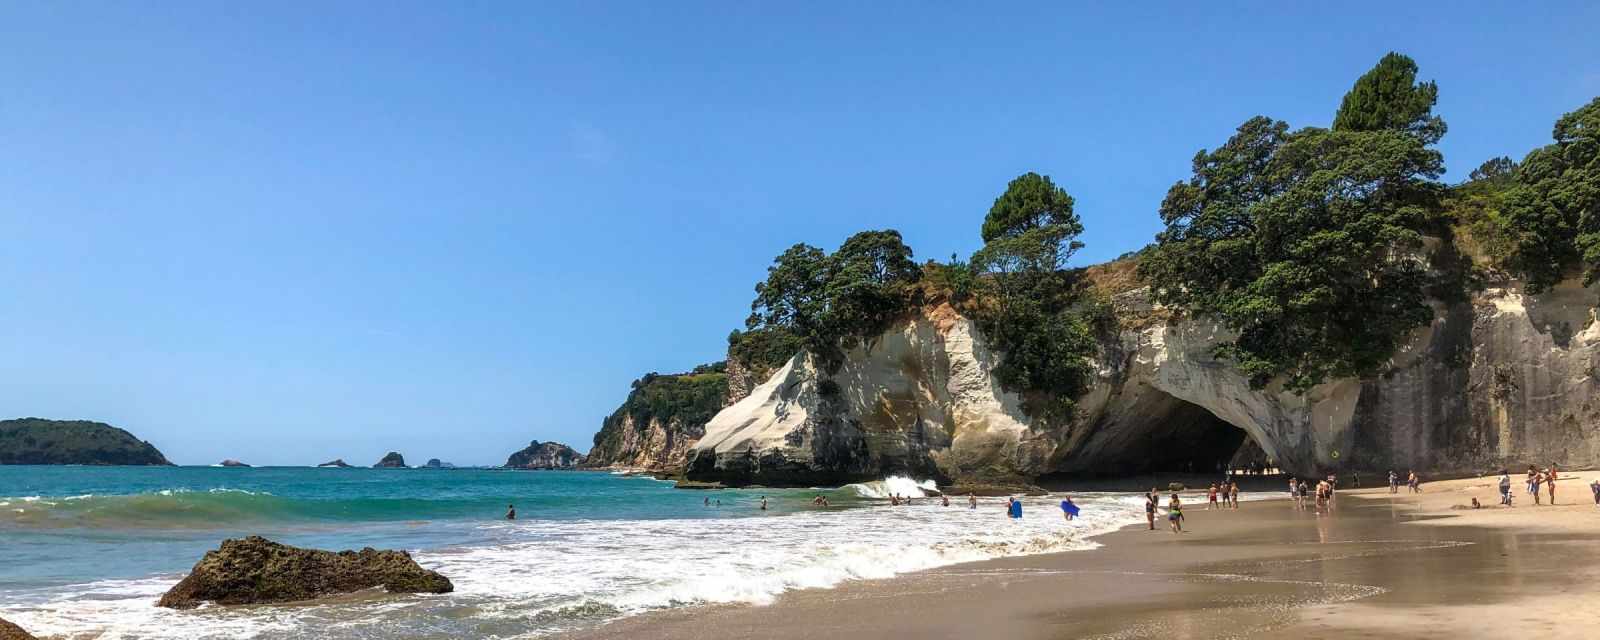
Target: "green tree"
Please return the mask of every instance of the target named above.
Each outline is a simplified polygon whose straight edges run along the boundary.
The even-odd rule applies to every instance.
[[[989,211],[981,230],[985,245],[971,259],[978,295],[985,301],[972,312],[980,330],[1003,356],[992,371],[1003,388],[1024,395],[1024,409],[1032,416],[1052,421],[1069,419],[1076,399],[1088,385],[1094,373],[1090,359],[1096,352],[1093,325],[1083,312],[1075,275],[1067,270],[1067,261],[1082,244],[1075,239],[1084,229],[1073,209],[1074,199],[1048,177],[1029,172],[1011,181]]]
[[[1406,333],[1432,319],[1424,298],[1425,273],[1414,252],[1422,245],[1420,231],[1439,210],[1443,187],[1433,180],[1442,172],[1442,157],[1410,131],[1306,129],[1289,133],[1285,124],[1259,116],[1244,123],[1228,142],[1214,152],[1201,151],[1194,160],[1192,179],[1172,186],[1160,209],[1165,228],[1140,265],[1141,275],[1152,284],[1159,301],[1218,318],[1239,333],[1236,339],[1219,347],[1258,387],[1282,374],[1289,389],[1304,390],[1330,377],[1372,375],[1385,363]]]
[[[997,198],[987,215],[981,230],[982,238],[986,244],[1008,239],[1013,245],[1023,242],[1035,245],[1025,250],[1014,246],[1010,253],[1028,256],[1039,263],[1030,267],[1037,270],[1051,270],[1063,268],[1073,253],[1083,245],[1075,239],[1084,229],[1074,210],[1074,199],[1048,177],[1029,172],[1012,180],[1003,194]]]
[[[1447,128],[1445,122],[1431,111],[1437,100],[1438,86],[1432,82],[1416,83],[1418,67],[1410,57],[1391,51],[1381,59],[1376,66],[1358,79],[1352,88],[1344,97],[1333,123],[1334,131],[1405,131],[1415,136],[1424,144],[1434,144],[1442,138]]]
[[[1469,182],[1502,182],[1514,180],[1517,163],[1509,157],[1503,156],[1487,160],[1469,174]]]
[[[851,237],[832,256],[810,245],[797,244],[776,258],[764,282],[757,284],[752,313],[746,323],[752,334],[761,332],[774,337],[789,335],[798,337],[807,350],[820,357],[830,370],[842,362],[842,349],[854,348],[861,339],[880,333],[907,308],[907,290],[920,278],[920,268],[912,259],[912,252],[895,230],[861,232]],[[741,338],[730,336],[730,343]]]
[[[1600,277],[1600,97],[1577,110],[1566,114],[1556,122],[1553,132],[1555,143],[1529,152],[1517,170],[1517,184],[1505,196],[1505,206],[1517,246],[1509,266],[1526,276],[1528,292],[1536,293],[1552,286],[1573,270],[1582,270],[1586,286]]]

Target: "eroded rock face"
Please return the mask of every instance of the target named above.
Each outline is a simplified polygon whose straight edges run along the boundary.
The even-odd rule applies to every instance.
[[[16,625],[0,618],[0,640],[37,640],[35,637]]]
[[[689,452],[688,477],[737,484],[805,485],[834,484],[900,472],[922,477],[1018,479],[1027,475],[1047,454],[1029,440],[1029,418],[1021,412],[1021,398],[1003,391],[989,373],[996,360],[970,321],[943,307],[907,320],[895,329],[849,352],[841,369],[830,377],[821,374],[812,358],[801,353],[744,398],[716,415],[705,427],[705,434]]]
[[[821,376],[808,356],[798,356],[741,400],[717,414],[688,455],[688,477],[734,484],[825,485],[904,472],[948,481],[1017,480],[1053,473],[1132,473],[1153,469],[1207,471],[1239,450],[1241,429],[1276,464],[1295,474],[1414,468],[1425,473],[1472,473],[1536,463],[1576,467],[1600,464],[1600,384],[1595,375],[1600,358],[1600,329],[1592,309],[1600,291],[1568,282],[1541,296],[1524,296],[1515,282],[1483,291],[1468,302],[1437,306],[1434,324],[1416,331],[1385,372],[1369,380],[1335,379],[1299,395],[1274,385],[1254,390],[1232,365],[1212,357],[1215,345],[1231,337],[1225,329],[1203,319],[1177,319],[1153,311],[1141,290],[1118,297],[1119,316],[1157,319],[1133,323],[1102,345],[1095,385],[1077,401],[1077,415],[1069,425],[1038,424],[1022,413],[1020,398],[1001,389],[990,374],[997,360],[970,322],[946,308],[926,310],[849,354],[837,375]]]
[[[557,442],[540,442],[534,439],[529,446],[510,455],[505,465],[506,468],[556,470],[577,468],[584,460],[584,456],[568,446]]]
[[[670,374],[648,374],[633,383],[628,397],[618,409],[605,419],[584,464],[588,468],[605,468],[675,474],[683,469],[689,449],[704,435],[705,424],[726,405],[733,379],[748,379],[751,375],[742,367],[729,363],[727,371],[703,370],[698,373]]]
[[[440,574],[422,568],[404,551],[366,549],[336,552],[297,548],[273,542],[257,536],[225,540],[219,549],[207,553],[184,579],[162,596],[157,606],[180,609],[193,608],[204,602],[226,605],[276,603],[302,601],[381,586],[391,593],[447,593],[453,590],[451,582]]]

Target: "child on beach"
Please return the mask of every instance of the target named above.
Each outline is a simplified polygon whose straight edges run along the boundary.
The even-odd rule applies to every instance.
[[[1174,533],[1182,533],[1181,525],[1183,517],[1181,509],[1181,503],[1178,493],[1172,493],[1169,503],[1169,521],[1171,528]]]
[[[1507,506],[1511,506],[1511,481],[1507,470],[1503,469],[1501,477],[1499,481],[1499,488],[1501,496],[1501,500],[1500,504]]]
[[[1228,490],[1229,492],[1229,499],[1233,509],[1237,510],[1239,507],[1239,489],[1237,481],[1230,483]]]

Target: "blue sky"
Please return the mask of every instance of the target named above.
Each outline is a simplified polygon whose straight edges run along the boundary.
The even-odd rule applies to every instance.
[[[1327,125],[1349,83],[1391,49],[1410,54],[1441,88],[1438,108],[1451,127],[1441,146],[1454,182],[1484,159],[1546,144],[1553,119],[1600,94],[1600,6],[1592,3],[1326,5],[1237,4],[1213,13],[1191,3],[1154,7],[991,7],[917,3],[227,3],[6,3],[0,10],[0,415],[103,419],[153,441],[178,463],[209,464],[228,456],[258,464],[371,463],[392,448],[417,464],[433,456],[461,464],[495,464],[534,437],[583,448],[641,373],[678,371],[722,357],[726,334],[747,316],[752,286],[773,256],[797,241],[831,248],[858,229],[898,228],[922,260],[975,250],[982,216],[1009,179],[1030,169],[1051,175],[1075,196],[1087,229],[1080,263],[1102,261],[1145,244],[1159,227],[1155,207],[1198,149],[1217,146],[1244,119],[1261,113],[1299,125]]]

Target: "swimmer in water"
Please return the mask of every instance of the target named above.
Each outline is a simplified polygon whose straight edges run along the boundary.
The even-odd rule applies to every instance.
[[[977,509],[977,501],[974,493],[969,493],[969,509]]]
[[[516,513],[514,505],[508,505],[508,510],[506,514],[505,519],[510,520],[516,520]]]
[[[760,510],[764,511],[768,509],[768,502],[766,496],[761,496]]]
[[[950,501],[949,503],[948,495],[941,495],[941,503],[944,508],[950,506]]]

